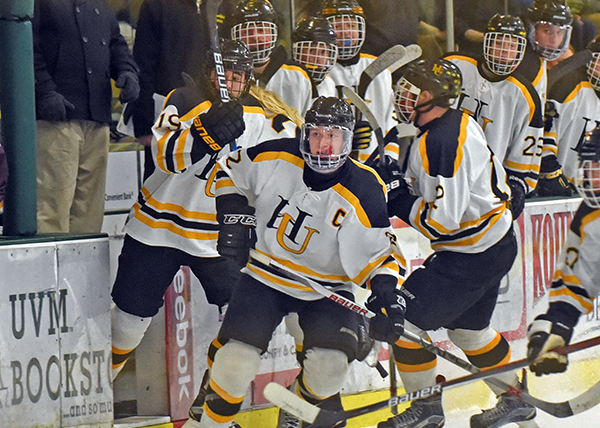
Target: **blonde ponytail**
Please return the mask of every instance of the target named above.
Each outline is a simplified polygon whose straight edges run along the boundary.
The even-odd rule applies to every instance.
[[[269,118],[281,114],[285,116],[291,120],[299,127],[303,126],[304,120],[295,108],[292,107],[283,102],[276,93],[262,88],[255,84],[253,84],[250,89],[250,94],[258,100],[264,108]]]

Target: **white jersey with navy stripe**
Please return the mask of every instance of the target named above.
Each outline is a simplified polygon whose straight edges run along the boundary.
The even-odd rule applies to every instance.
[[[189,130],[194,118],[199,114],[209,109],[211,105],[210,101],[204,101],[190,109],[180,103],[170,103],[167,98],[166,106],[154,127],[153,151],[156,165],[155,171],[144,183],[137,200],[130,213],[125,229],[126,233],[146,245],[176,248],[194,256],[205,257],[217,257],[216,244],[218,229],[214,194],[215,164],[218,157],[229,153],[229,148],[225,148],[217,155],[204,155],[197,160],[192,153],[194,142]],[[295,135],[296,127],[294,123],[280,115],[273,118],[267,118],[264,109],[254,101],[251,106],[244,105],[244,119],[246,128],[244,134],[234,142],[241,147],[253,146],[264,140]]]
[[[432,248],[436,251],[444,250],[467,253],[481,253],[504,238],[512,223],[512,215],[506,204],[510,194],[504,169],[488,147],[480,126],[467,114],[450,108],[444,115],[427,124],[422,133],[411,146],[405,176],[411,185],[414,194],[418,196],[411,209],[409,217],[410,224],[431,241]]]
[[[536,187],[540,169],[543,140],[543,117],[539,96],[532,84],[520,75],[512,75],[497,81],[491,81],[482,76],[478,68],[478,60],[468,55],[452,54],[445,57],[460,68],[463,78],[463,90],[461,96],[452,107],[461,109],[473,116],[483,129],[488,145],[502,163],[508,174],[519,177],[528,185],[528,194]]]
[[[332,182],[317,188],[326,177],[307,185],[304,159],[299,151],[297,138],[270,141],[248,149],[241,149],[220,160],[217,181],[217,195],[238,194],[244,195],[256,210],[257,251],[301,274],[337,291],[342,290],[354,291],[377,274],[385,274],[399,278],[399,262],[404,270],[405,262],[396,243],[396,239],[388,217],[383,184],[371,169],[348,159]],[[257,261],[251,260],[244,271],[266,285],[303,300],[315,300],[323,297],[306,286],[279,275]]]
[[[594,309],[595,305],[593,301],[600,292],[600,209],[593,209],[582,202],[573,219],[565,242],[558,258],[549,295],[550,305],[557,302],[563,302],[574,306],[583,314],[591,313]]]

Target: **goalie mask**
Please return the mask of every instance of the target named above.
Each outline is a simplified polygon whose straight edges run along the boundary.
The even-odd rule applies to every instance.
[[[242,99],[248,92],[252,83],[254,74],[253,61],[252,55],[248,48],[241,42],[228,39],[220,39],[220,43],[221,55],[228,92],[231,99]],[[209,89],[215,99],[219,98],[218,90],[219,86],[217,81],[214,58],[212,52],[209,52],[206,64],[206,73],[209,77],[210,84]]]
[[[335,64],[337,57],[336,34],[328,20],[321,17],[309,17],[301,20],[292,36],[292,48],[294,60],[305,67],[309,75],[315,84],[322,82],[325,77]]]
[[[302,128],[300,144],[300,150],[304,160],[309,167],[318,173],[332,173],[342,166],[347,159],[351,151],[354,125],[354,117],[349,104],[343,99],[332,97],[318,97],[305,115],[305,122]]]
[[[525,28],[520,18],[507,15],[502,15],[496,14],[488,23],[484,36],[483,51],[486,64],[490,71],[499,76],[505,76],[509,75],[516,69],[523,59],[527,42]]]
[[[408,65],[406,71],[396,84],[394,98],[395,111],[399,120],[406,123],[417,122],[416,116],[421,112],[428,111],[435,106],[444,107],[450,107],[461,94],[462,82],[462,75],[459,68],[450,61],[439,59],[437,60],[417,60]],[[434,97],[427,102],[417,105],[418,98],[422,91],[428,91]]]
[[[225,18],[231,31],[231,38],[245,43],[253,55],[255,67],[263,65],[268,61],[277,41],[278,34],[277,15],[271,3],[267,0],[243,0],[236,7],[230,18]]]
[[[551,61],[558,59],[569,47],[572,29],[572,25],[573,18],[568,6],[561,0],[536,0],[532,6],[527,10],[526,17],[528,35],[528,39],[532,46],[534,51],[546,60]]]
[[[592,55],[592,59],[587,65],[587,73],[588,79],[596,91],[600,93],[600,36],[597,36],[586,48],[591,51]]]
[[[588,206],[595,208],[600,208],[600,127],[596,127],[592,132],[588,133],[577,149],[579,157],[579,165],[575,182],[576,187],[580,195]]]
[[[366,30],[366,26],[362,8],[356,0],[326,0],[322,8],[322,14],[331,24],[337,36],[338,56],[338,60],[348,60],[355,57],[360,51],[365,39]]]

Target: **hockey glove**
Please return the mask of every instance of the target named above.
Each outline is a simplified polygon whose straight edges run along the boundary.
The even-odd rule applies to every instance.
[[[573,192],[572,186],[568,180],[564,175],[561,166],[557,160],[555,155],[550,155],[542,158],[539,179],[536,188],[536,194],[539,196],[571,196]]]
[[[555,302],[550,304],[550,307],[546,314],[539,315],[528,328],[528,346],[527,355],[530,362],[530,369],[538,376],[545,374],[565,372],[568,362],[567,356],[553,351],[553,350],[567,345],[571,338],[574,327],[577,323],[581,313],[576,307],[564,302]]]
[[[129,71],[124,71],[120,73],[115,83],[116,87],[121,89],[119,99],[122,104],[134,101],[138,98],[140,90],[139,79],[137,74],[133,72]]]
[[[376,314],[370,321],[369,333],[373,339],[386,342],[391,344],[396,342],[404,331],[404,326],[406,306],[404,298],[400,295],[400,291],[396,289],[397,279],[389,275],[378,275],[371,280],[371,288],[372,292],[366,303],[367,308]]]
[[[37,111],[36,120],[53,121],[67,121],[67,110],[74,110],[75,106],[71,103],[61,94],[55,91],[50,91],[49,93],[36,100],[36,113]]]
[[[356,123],[354,130],[352,146],[352,150],[363,150],[368,148],[371,142],[372,128],[367,121],[360,121]]]
[[[386,155],[382,164],[377,157],[371,166],[375,170],[385,183],[388,194],[388,201],[391,201],[401,195],[409,194],[409,188],[400,166],[396,160]]]
[[[189,132],[194,137],[194,144],[200,145],[206,153],[211,154],[218,152],[224,147],[242,135],[245,129],[245,124],[243,114],[243,107],[238,101],[232,101],[225,103],[214,104],[207,112],[202,113],[195,118]]]
[[[217,250],[221,256],[229,258],[242,268],[247,264],[249,256],[249,252],[256,242],[256,218],[254,215],[255,209],[247,204],[246,198],[240,195],[226,195],[217,197],[217,217],[219,224],[219,233],[217,243]]]
[[[511,189],[512,194],[510,202],[510,209],[513,215],[513,219],[515,220],[519,217],[522,212],[524,208],[526,195],[526,185],[521,178],[512,175],[508,175],[508,183]]]

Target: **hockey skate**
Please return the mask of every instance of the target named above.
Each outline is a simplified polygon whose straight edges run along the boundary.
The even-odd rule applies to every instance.
[[[442,404],[441,394],[438,394],[424,399],[418,400],[413,402],[410,407],[400,414],[378,424],[378,428],[440,428],[444,425],[445,419]]]
[[[207,392],[207,388],[209,380],[209,373],[207,369],[204,374],[199,392],[195,399],[190,407],[189,414],[189,418],[187,422],[181,428],[199,428],[202,415],[203,411],[203,407],[205,400]],[[228,425],[228,428],[240,428],[242,427],[233,421]]]
[[[282,409],[280,409],[279,414],[277,428],[301,428],[305,425],[302,420],[288,413]]]
[[[536,410],[534,406],[525,402],[513,394],[508,393],[504,393],[499,396],[499,400],[495,407],[491,409],[483,410],[482,413],[471,416],[470,423],[470,428],[497,428],[512,423],[532,420],[536,415]]]

